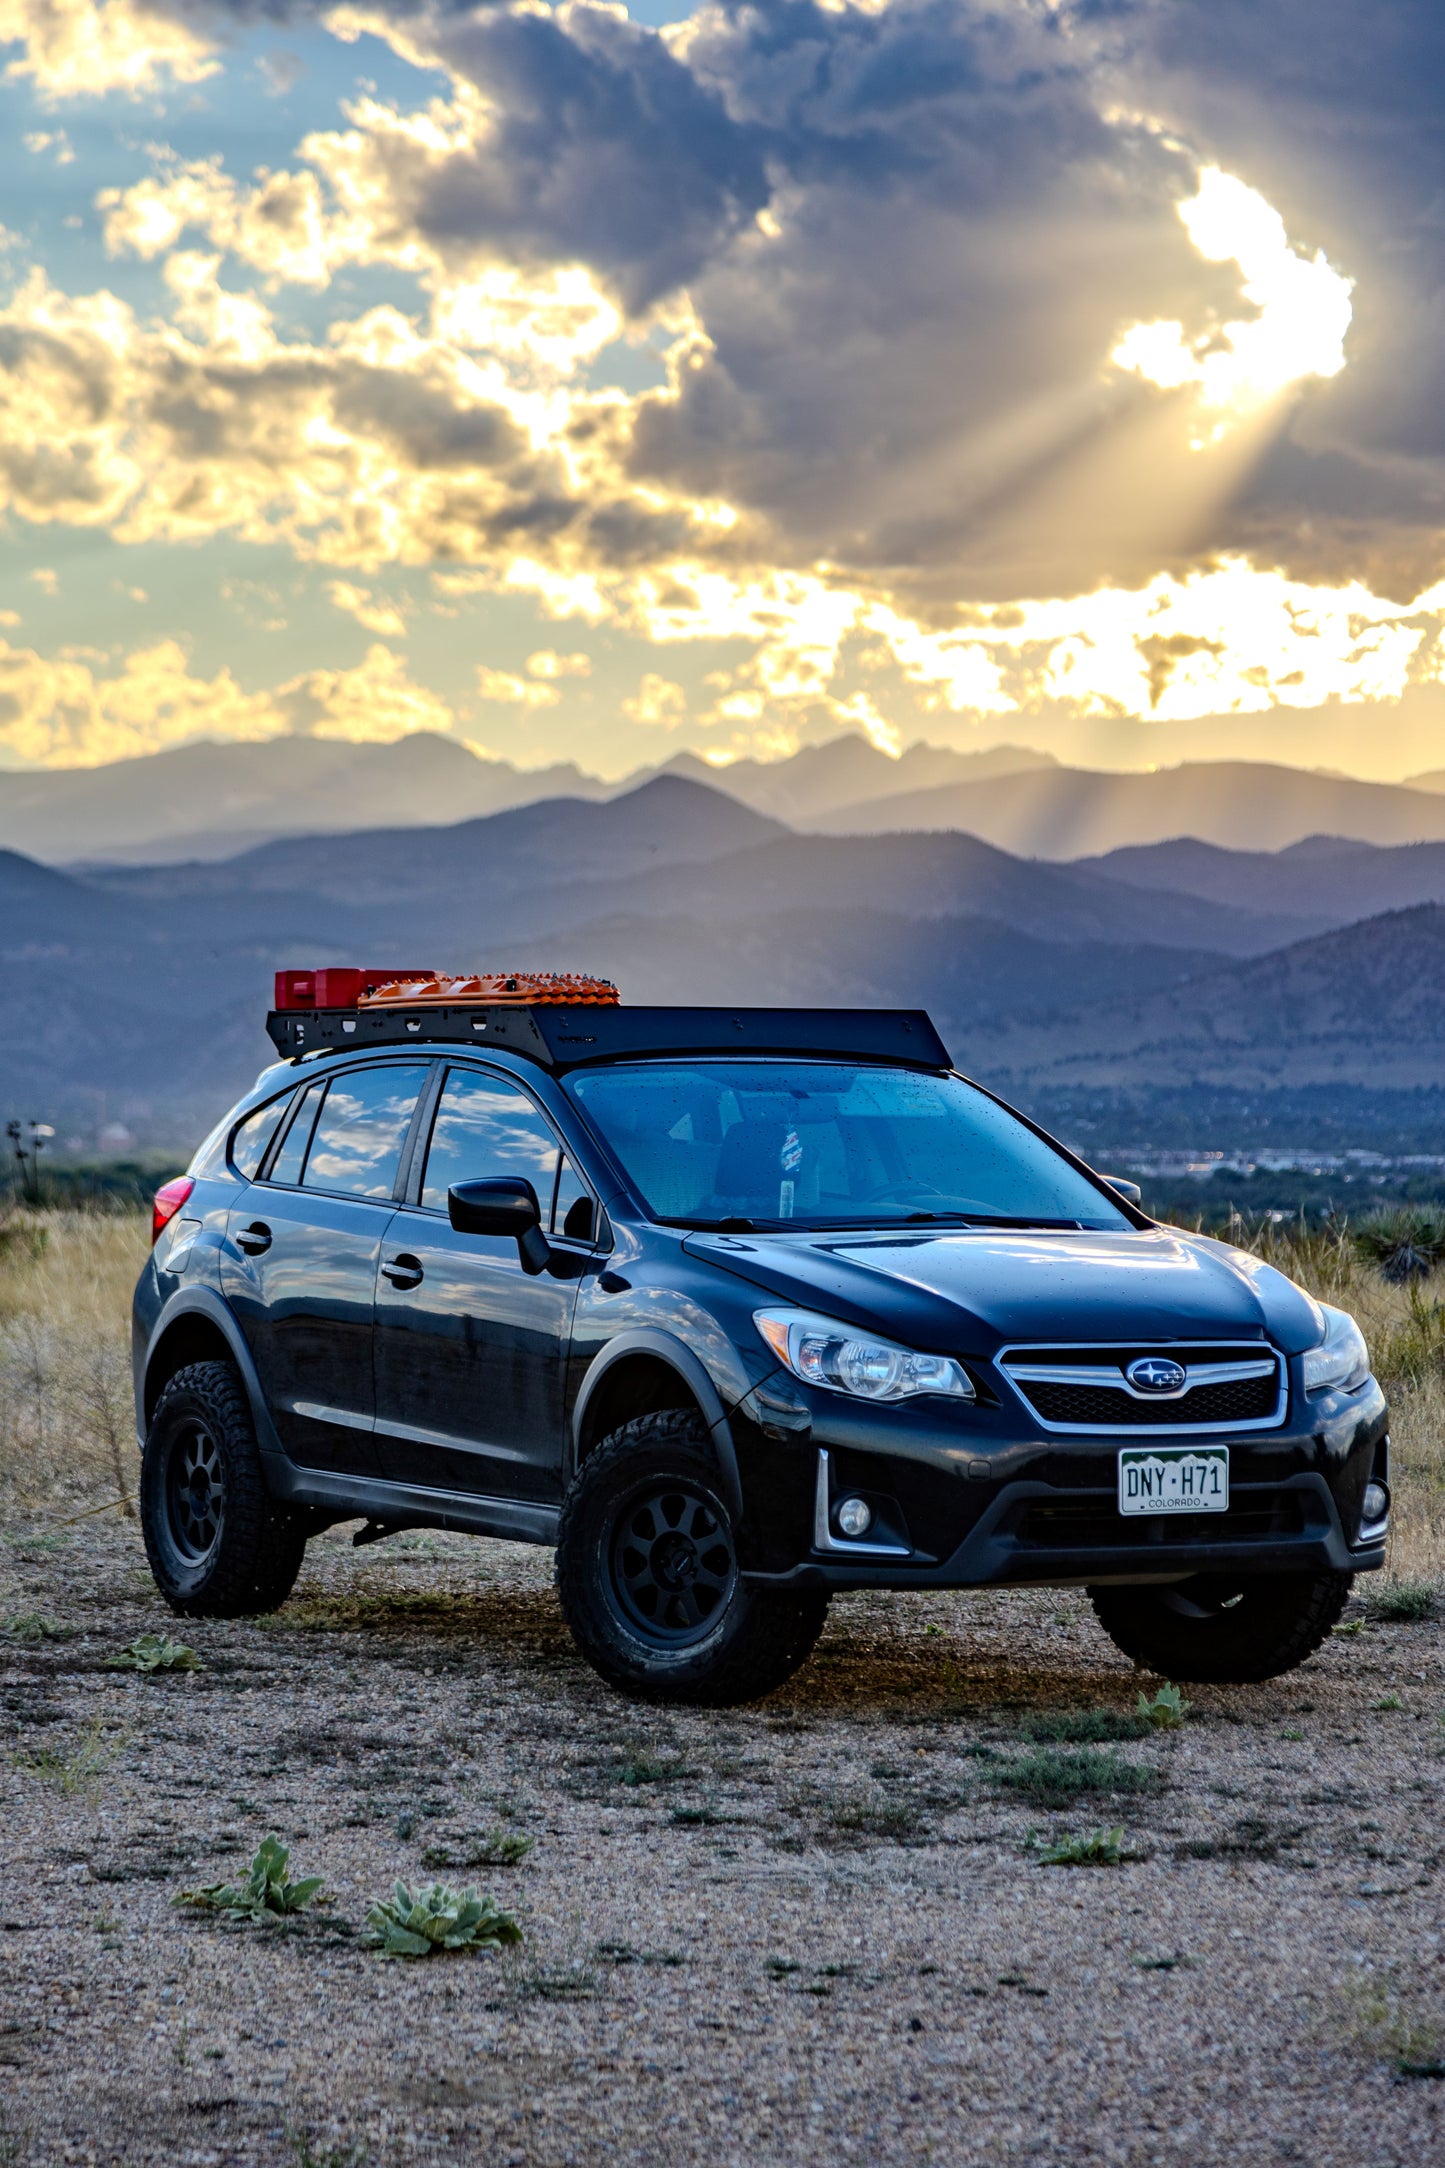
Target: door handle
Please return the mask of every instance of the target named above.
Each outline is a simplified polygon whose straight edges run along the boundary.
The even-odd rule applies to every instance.
[[[237,1232],[233,1238],[237,1247],[248,1255],[260,1254],[270,1247],[272,1239],[271,1229],[264,1223],[258,1221]]]
[[[402,1253],[394,1258],[383,1263],[380,1268],[382,1275],[388,1279],[394,1287],[400,1290],[410,1289],[420,1284],[424,1277],[424,1271],[420,1259],[409,1253]]]

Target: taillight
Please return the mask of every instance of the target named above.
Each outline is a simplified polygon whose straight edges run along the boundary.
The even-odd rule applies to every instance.
[[[156,1192],[153,1200],[152,1239],[153,1244],[168,1223],[185,1204],[195,1188],[195,1180],[187,1175],[170,1180]]]

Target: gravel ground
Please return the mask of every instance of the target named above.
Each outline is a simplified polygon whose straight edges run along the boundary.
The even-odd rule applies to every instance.
[[[0,1541],[5,1869],[0,1881],[0,2163],[393,2164],[447,2157],[539,2168],[565,2163],[976,2162],[1413,2164],[1442,2157],[1445,2083],[1398,2073],[1445,2053],[1445,1946],[1441,1939],[1442,1661],[1437,1627],[1372,1621],[1359,1603],[1319,1659],[1272,1688],[1196,1691],[1182,1730],[1092,1745],[1038,1743],[1061,1711],[1125,1732],[1140,1681],[1101,1635],[1078,1592],[839,1600],[816,1657],[789,1689],[761,1707],[712,1715],[641,1710],[608,1694],[571,1652],[540,1551],[420,1535],[355,1552],[341,1529],[312,1545],[297,1596],[272,1621],[178,1626],[155,1599],[133,1527]],[[518,1913],[526,1941],[508,1954],[386,1963],[360,1940],[369,1903],[394,1880],[437,1873],[487,1889]],[[293,1847],[293,1871],[325,1874],[330,1902],[290,1926],[235,1928],[172,1907],[180,1888],[236,1875],[270,1830]],[[1122,1823],[1132,1859],[1074,1872],[1039,1864],[1035,1839]],[[134,1634],[178,1632],[206,1668],[147,1678],[101,1668]],[[1040,1805],[1050,1754],[1129,1790]],[[520,1866],[456,1868],[498,1827],[536,1838]]]

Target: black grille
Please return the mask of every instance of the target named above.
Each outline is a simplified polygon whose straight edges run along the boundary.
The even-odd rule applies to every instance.
[[[1137,1398],[1121,1388],[1018,1379],[1018,1389],[1046,1422],[1074,1425],[1096,1425],[1117,1428],[1203,1424],[1230,1424],[1266,1420],[1275,1413],[1279,1394],[1279,1376],[1272,1374],[1261,1377],[1203,1384],[1177,1398],[1150,1400]]]
[[[1305,1525],[1300,1495],[1285,1490],[1243,1493],[1224,1513],[1201,1515],[1172,1514],[1152,1516],[1120,1515],[1114,1498],[1095,1496],[1030,1501],[1023,1509],[1014,1530],[1017,1544],[1031,1548],[1074,1551],[1162,1547],[1301,1534]]]

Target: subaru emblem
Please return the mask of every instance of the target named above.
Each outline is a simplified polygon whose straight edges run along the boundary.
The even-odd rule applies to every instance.
[[[1184,1366],[1172,1359],[1158,1356],[1146,1356],[1135,1360],[1128,1365],[1124,1373],[1127,1381],[1137,1392],[1158,1395],[1179,1393],[1186,1385],[1188,1375]]]

